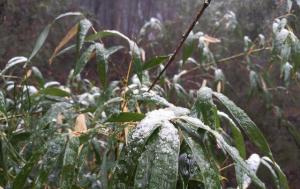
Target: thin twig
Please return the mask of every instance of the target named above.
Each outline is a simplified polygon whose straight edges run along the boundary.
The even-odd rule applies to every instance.
[[[210,4],[211,0],[205,0],[205,1],[202,7],[198,13],[194,20],[188,29],[182,37],[181,41],[180,42],[172,55],[169,59],[163,70],[160,73],[153,82],[149,89],[148,88],[148,93],[154,87],[160,78],[166,70],[174,60],[176,56],[179,52],[184,43],[193,29],[197,23],[198,21],[201,17],[206,9]]]
[[[229,57],[223,58],[219,60],[216,61],[217,64],[219,64],[227,62],[231,60],[243,57],[243,56],[248,55],[248,56],[254,53],[256,53],[261,52],[265,50],[269,50],[272,48],[270,47],[266,47],[264,48],[256,49],[251,51],[250,53],[246,53],[245,55],[244,51],[243,53],[239,53],[231,56]],[[215,64],[213,63],[207,63],[209,64],[201,65],[197,66],[191,69],[184,73],[184,75],[188,74],[199,69],[200,68],[204,66],[210,66]]]

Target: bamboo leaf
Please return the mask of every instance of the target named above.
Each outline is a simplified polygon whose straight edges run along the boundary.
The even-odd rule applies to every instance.
[[[20,57],[15,57],[9,60],[5,67],[1,72],[0,75],[2,75],[6,73],[9,69],[17,65],[28,61],[29,60],[25,57],[19,56]]]
[[[76,175],[75,170],[77,163],[78,156],[78,152],[80,144],[79,138],[77,137],[70,136],[64,152],[63,160],[61,177],[60,182],[60,187],[63,188],[67,189],[71,189],[73,184],[75,183],[75,179]]]
[[[91,45],[90,45],[86,51],[82,54],[80,58],[76,63],[73,75],[73,77],[76,76],[81,73],[84,68],[88,62],[91,58],[94,50],[95,50],[95,45],[93,44]]]
[[[229,126],[232,132],[233,138],[235,142],[235,145],[239,152],[240,156],[244,159],[246,158],[246,150],[245,145],[244,138],[241,131],[240,130],[236,125],[234,121],[226,114],[222,112],[218,112],[218,115],[223,118],[227,120],[229,122]]]
[[[145,115],[143,114],[137,113],[123,112],[118,114],[114,114],[109,118],[108,118],[107,122],[136,122],[140,121],[145,118]]]
[[[228,144],[222,136],[222,135],[217,132],[218,131],[213,130],[208,126],[204,125],[199,119],[185,116],[181,116],[183,117],[179,118],[183,120],[192,126],[199,129],[207,131],[212,134],[215,138],[219,146],[230,155],[230,156],[238,165],[243,171],[246,175],[247,174],[258,187],[264,189],[265,187],[264,183],[259,179],[256,175],[249,167],[246,163],[240,156],[237,150],[233,147]]]
[[[268,157],[264,157],[261,159],[267,162],[271,165],[272,165],[276,172],[279,180],[279,184],[281,186],[277,188],[284,189],[289,189],[289,187],[287,179],[285,175],[278,164],[276,163]]]
[[[79,22],[78,30],[77,41],[77,53],[79,53],[82,48],[87,34],[89,30],[92,26],[92,24],[88,19],[84,19]]]
[[[209,157],[205,151],[205,147],[202,145],[196,142],[190,137],[189,137],[188,133],[184,132],[183,131],[184,141],[187,143],[191,150],[193,154],[193,158],[194,158],[199,168],[203,181],[204,187],[208,189],[221,189],[221,185],[219,175],[218,169],[214,163]]]
[[[25,165],[18,174],[14,180],[13,184],[12,185],[12,189],[23,189],[26,183],[26,181],[30,173],[34,167],[40,159],[45,150],[44,146],[43,146],[39,149],[35,150],[35,151],[28,161],[27,161]]]
[[[259,129],[243,110],[238,107],[230,100],[225,96],[219,93],[213,92],[214,96],[228,109],[231,114],[233,118],[239,125],[243,130],[249,137],[254,144],[266,155],[271,158],[273,158],[273,156],[269,146],[265,138],[262,133]]]
[[[45,95],[55,96],[60,97],[69,97],[70,95],[70,93],[59,88],[53,87],[47,87],[49,88],[42,89],[41,93]]]
[[[87,37],[86,41],[92,41],[106,37],[116,36],[126,40],[128,43],[130,51],[130,53],[132,57],[133,64],[134,66],[135,72],[138,76],[141,82],[142,82],[143,73],[143,69],[141,57],[141,52],[139,48],[136,43],[123,34],[117,31],[113,30],[106,30],[98,32],[97,33]]]
[[[112,48],[106,49],[102,44],[98,43],[96,45],[95,43],[96,54],[97,64],[97,68],[99,76],[100,81],[105,89],[107,88],[107,84],[108,74],[107,76],[108,70],[108,58],[113,54],[119,50],[122,49],[122,46],[110,47]]]
[[[51,27],[53,25],[51,24],[50,24],[46,26],[39,36],[36,42],[33,50],[30,56],[29,57],[27,62],[30,62],[32,58],[36,55],[43,45],[47,38]]]
[[[180,147],[180,143],[178,131],[170,122],[163,122],[159,131],[156,136],[153,137],[146,146],[144,151],[139,159],[137,168],[135,176],[135,188],[155,189],[158,188],[167,189],[171,189],[176,188],[178,169],[178,159]]]
[[[165,61],[169,59],[169,56],[158,56],[154,58],[153,58],[146,62],[143,66],[143,70],[148,70],[154,68],[159,65],[164,63]]]

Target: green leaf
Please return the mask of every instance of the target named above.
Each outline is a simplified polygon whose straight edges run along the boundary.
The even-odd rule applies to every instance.
[[[189,39],[191,40],[186,40],[188,41],[184,44],[183,49],[182,60],[183,58],[183,63],[185,63],[188,58],[191,57],[196,46],[196,44],[194,40],[195,39]]]
[[[146,62],[143,66],[143,70],[148,70],[153,68],[159,65],[164,63],[165,61],[169,59],[169,56],[158,56],[154,58],[153,58]]]
[[[53,87],[47,87],[49,88],[42,89],[41,92],[42,94],[47,95],[61,97],[69,97],[70,95],[70,93],[59,88]]]
[[[292,62],[294,66],[293,66],[295,71],[297,71],[299,69],[300,65],[300,40],[296,40],[298,41],[294,43],[292,49]]]
[[[66,146],[63,158],[62,170],[60,182],[60,187],[66,189],[71,189],[76,180],[75,179],[76,176],[75,169],[78,162],[78,151],[80,144],[79,138],[70,136],[69,140]]]
[[[270,164],[271,165],[272,165],[276,172],[279,180],[280,189],[289,189],[289,187],[287,179],[285,175],[278,164],[276,163],[268,157],[263,157],[262,160],[264,160]]]
[[[40,189],[38,188],[43,188],[43,185],[46,185],[48,180],[48,177],[50,173],[55,167],[58,160],[65,148],[66,142],[66,137],[61,135],[57,135],[55,138],[51,138],[48,142],[46,148],[46,152],[43,158],[42,163],[40,166],[40,168],[36,179],[33,188],[34,188]]]
[[[21,57],[15,57],[9,60],[5,67],[1,72],[0,75],[2,75],[6,73],[9,69],[17,65],[28,61],[29,60],[25,57],[19,56]]]
[[[80,58],[76,63],[74,71],[73,76],[74,77],[81,73],[84,68],[88,62],[91,58],[92,54],[95,49],[96,46],[93,44],[91,45],[90,45],[86,51],[82,54]]]
[[[82,16],[82,13],[76,12],[70,12],[62,14],[55,18],[55,20],[44,28],[44,29],[39,36],[36,42],[33,50],[27,61],[25,66],[27,66],[27,65],[31,60],[38,52],[41,48],[46,40],[49,34],[49,32],[53,24],[60,19],[69,16]]]
[[[107,88],[108,70],[108,58],[113,54],[124,47],[120,46],[112,47],[108,49],[107,49],[101,44],[100,43],[96,43],[95,46],[96,51],[97,67],[98,72],[100,81],[105,89]]]
[[[35,46],[30,56],[29,57],[27,62],[30,62],[32,58],[36,55],[43,45],[47,38],[51,27],[53,25],[51,24],[50,24],[46,26],[39,36],[35,44]]]
[[[212,134],[215,138],[219,146],[230,155],[231,158],[235,161],[245,174],[247,174],[258,187],[264,189],[265,187],[264,183],[258,178],[254,172],[250,169],[246,163],[241,157],[238,152],[237,149],[228,144],[222,136],[222,135],[217,132],[218,131],[213,130],[208,126],[204,125],[201,121],[201,120],[195,118],[184,116],[179,119],[181,119],[186,122],[190,125],[198,129],[199,131],[199,129],[207,131]]]
[[[187,143],[191,150],[193,154],[193,158],[194,158],[199,168],[203,182],[205,188],[210,189],[222,189],[220,181],[219,173],[217,168],[213,161],[209,157],[207,153],[204,146],[196,142],[190,137],[189,138],[188,133],[184,132],[183,133],[184,141]],[[183,124],[182,127],[186,127]]]
[[[103,157],[101,165],[100,176],[101,181],[103,189],[104,188],[108,188],[108,166],[107,168],[108,164],[107,166],[108,160],[107,162],[107,157],[109,150],[110,149],[107,149],[104,154]]]
[[[171,123],[166,121],[162,123],[159,131],[156,135],[152,137],[146,146],[144,151],[139,159],[137,168],[135,176],[135,188],[155,189],[159,188],[166,189],[172,189],[176,188],[177,181],[178,167],[178,159],[180,147],[180,143],[178,131]]]
[[[141,57],[141,52],[139,48],[136,43],[123,34],[117,31],[113,30],[104,30],[90,36],[88,36],[86,40],[89,41],[93,41],[99,39],[99,38],[115,36],[120,37],[124,39],[128,42],[131,56],[132,56],[133,65],[134,67],[134,71],[138,76],[141,82],[142,82],[143,73],[143,69]]]
[[[225,96],[223,94],[214,92],[214,96],[228,109],[231,114],[233,118],[239,125],[248,136],[253,143],[267,156],[271,158],[273,158],[273,156],[269,146],[265,138],[262,133],[259,129],[243,110],[238,107],[230,100]]]
[[[235,144],[235,145],[239,152],[240,156],[244,159],[246,158],[246,150],[245,145],[244,138],[241,131],[240,130],[236,125],[234,121],[226,114],[222,112],[218,112],[218,115],[223,118],[227,120],[229,122],[229,126],[231,130]]]
[[[288,62],[287,62],[282,66],[281,75],[283,78],[285,85],[288,86],[290,81],[291,76],[293,68],[293,66]]]
[[[142,94],[136,95],[137,100],[145,102],[152,102],[157,105],[159,105],[165,107],[170,107],[174,106],[174,105],[170,103],[164,98],[160,96],[153,93],[147,92],[143,92]]]
[[[174,107],[170,108],[162,109],[157,110],[147,113],[146,117],[140,122],[130,134],[128,140],[128,146],[122,150],[115,172],[114,179],[115,184],[121,186],[125,186],[129,187],[134,185],[133,181],[135,177],[135,172],[137,165],[138,160],[144,150],[145,145],[147,144],[149,140],[162,124],[163,121],[167,121],[176,117],[177,116],[184,115],[188,113],[186,109],[181,108],[177,107],[178,108]]]
[[[78,52],[82,49],[85,39],[85,38],[89,30],[92,26],[92,24],[88,19],[84,19],[79,22],[78,30],[77,41],[77,53],[80,53]]]
[[[31,69],[34,77],[36,78],[39,83],[40,86],[43,86],[45,83],[44,77],[43,76],[39,69],[37,67],[33,66]]]
[[[2,186],[6,185],[7,179],[8,181],[7,166],[7,158],[5,152],[5,148],[4,144],[5,145],[2,141],[2,136],[0,139],[0,185]]]
[[[26,183],[27,178],[35,165],[37,165],[37,164],[45,150],[44,146],[43,146],[39,149],[35,150],[33,154],[30,158],[25,165],[18,174],[14,180],[13,184],[12,185],[12,189],[23,189]]]
[[[216,128],[219,127],[219,120],[217,114],[217,110],[216,106],[213,102],[213,100],[212,96],[213,92],[210,88],[206,87],[202,87],[198,90],[197,95],[197,99],[192,109],[192,112],[197,115],[196,116],[202,120],[203,120],[204,124],[208,125],[212,128]]]
[[[145,115],[143,114],[138,113],[122,112],[123,113],[114,114],[109,118],[108,118],[107,122],[136,122],[140,121],[145,118]]]
[[[269,162],[263,159],[261,159],[261,164],[265,166],[270,172],[272,176],[277,189],[280,189],[280,186],[278,177],[276,172],[273,168],[272,165],[269,164]]]
[[[6,112],[6,99],[2,91],[0,91],[0,112],[1,112],[5,114]]]
[[[70,51],[73,52],[74,50],[74,53],[76,49],[76,45],[74,44],[72,45],[71,45],[63,49],[52,58],[54,58],[62,55],[65,54]]]

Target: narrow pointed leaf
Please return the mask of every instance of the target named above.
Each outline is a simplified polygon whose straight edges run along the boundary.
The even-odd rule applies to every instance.
[[[180,143],[178,131],[170,122],[167,121],[162,123],[160,130],[156,136],[149,140],[149,144],[145,147],[145,151],[144,151],[139,159],[137,168],[135,176],[135,188],[148,189],[154,189],[158,188],[167,189],[172,189],[176,188],[178,168],[178,159],[180,147]]]
[[[80,59],[76,62],[75,69],[73,75],[74,76],[75,76],[81,73],[88,62],[91,58],[92,54],[95,49],[95,45],[91,45],[81,56]]]
[[[288,181],[287,180],[286,176],[281,169],[280,166],[268,157],[263,157],[262,159],[269,163],[275,170],[277,174],[279,181],[280,189],[289,189]]]
[[[224,118],[229,122],[229,126],[231,130],[235,144],[235,145],[239,152],[240,156],[244,159],[246,158],[246,151],[244,138],[241,131],[240,130],[236,125],[234,121],[226,114],[222,112],[218,112],[218,115],[223,118]]]
[[[230,100],[225,96],[219,93],[213,92],[214,96],[228,109],[231,114],[233,118],[239,125],[248,136],[255,145],[266,155],[271,158],[273,158],[273,156],[269,146],[265,138],[262,133],[259,129],[243,110],[238,107]]]
[[[148,70],[156,67],[162,64],[167,60],[169,59],[169,56],[159,56],[157,57],[156,57],[152,59],[151,59],[144,64],[143,66],[143,70]]]
[[[57,55],[60,50],[74,37],[75,37],[78,31],[78,24],[77,24],[73,26],[64,37],[60,42],[58,46],[55,49],[49,60],[49,64],[52,64],[53,60]]]
[[[78,151],[80,143],[79,138],[70,136],[69,140],[66,146],[63,158],[62,173],[61,172],[60,186],[61,188],[70,189],[72,188],[72,186],[75,182],[75,175],[76,177],[75,169],[77,164],[78,156]]]
[[[79,22],[78,30],[77,41],[77,53],[79,53],[79,52],[83,46],[85,39],[86,36],[89,30],[92,26],[92,24],[88,19],[84,19]]]
[[[205,154],[205,148],[200,144],[196,142],[190,137],[189,138],[188,133],[184,132],[183,133],[184,139],[190,148],[193,154],[193,158],[194,158],[200,170],[201,175],[203,180],[204,187],[208,189],[221,189],[221,185],[220,181],[219,174],[217,167],[215,166],[213,161],[209,159],[209,155],[208,157],[206,152]]]
[[[136,122],[140,121],[145,118],[145,115],[143,114],[137,113],[123,112],[118,114],[114,114],[106,121],[109,122]]]
[[[41,149],[35,150],[34,154],[31,157],[27,162],[25,165],[18,174],[14,180],[12,187],[12,189],[23,189],[26,183],[26,181],[30,173],[34,167],[35,166],[36,166],[40,158],[44,152],[44,147],[41,147]]]
[[[23,56],[19,57],[15,57],[9,60],[5,67],[1,72],[0,75],[2,75],[6,72],[11,68],[17,65],[28,61],[29,60],[25,57],[21,57]]]
[[[46,26],[39,36],[35,44],[35,46],[30,56],[29,57],[27,62],[31,61],[31,60],[38,52],[41,48],[45,42],[49,34],[50,29],[52,25],[53,24],[48,24],[50,25]]]
[[[205,125],[198,119],[190,117],[184,116],[183,116],[180,118],[192,126],[198,128],[198,129],[202,129],[209,132],[210,133],[214,136],[219,146],[230,155],[230,156],[242,169],[244,173],[246,173],[259,188],[265,189],[265,185],[248,166],[245,161],[241,158],[237,149],[227,143],[221,134],[220,134],[216,131]]]
[[[99,39],[99,38],[115,36],[125,39],[128,42],[131,56],[132,56],[133,66],[135,70],[135,72],[138,76],[141,82],[142,80],[143,75],[142,73],[143,69],[141,57],[141,53],[139,48],[135,42],[123,34],[117,31],[113,30],[104,30],[92,35],[87,37],[87,41],[93,41]]]

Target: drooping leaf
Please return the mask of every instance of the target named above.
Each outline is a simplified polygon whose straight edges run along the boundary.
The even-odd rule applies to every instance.
[[[183,131],[184,141],[187,143],[191,150],[194,158],[199,168],[204,186],[205,188],[210,189],[219,189],[222,187],[221,186],[218,169],[217,168],[214,164],[213,160],[210,159],[207,152],[205,152],[205,147],[198,142],[196,142],[191,138],[193,137],[188,136],[188,133],[184,132]],[[183,127],[185,127],[184,124]]]
[[[127,112],[123,112],[118,114],[114,114],[109,118],[108,118],[107,122],[136,122],[140,121],[145,118],[145,115],[144,114],[136,113]]]
[[[286,176],[281,169],[279,165],[268,157],[262,157],[262,161],[263,160],[269,163],[275,170],[277,174],[280,187],[278,188],[283,189],[289,189],[288,181],[287,180]]]
[[[146,114],[146,116],[137,126],[130,134],[128,140],[128,145],[122,152],[119,159],[116,169],[114,177],[114,181],[117,185],[122,186],[134,186],[134,180],[136,172],[137,163],[139,158],[144,150],[144,148],[148,141],[161,125],[162,121],[167,121],[176,117],[177,116],[185,115],[189,113],[186,109],[177,107],[172,107],[174,108],[170,108],[155,110]]]
[[[17,65],[28,61],[29,60],[25,57],[15,57],[11,59],[10,59],[3,70],[1,71],[0,75],[2,75],[6,73],[9,69]]]
[[[54,21],[57,21],[61,19],[62,18],[70,16],[82,16],[84,15],[80,12],[66,12],[68,13],[64,13],[56,17]]]
[[[243,172],[239,166],[238,164],[234,167],[236,167],[236,171],[237,179],[238,185],[239,183],[238,189],[245,189],[249,187],[251,183],[251,179],[248,175],[243,173]],[[246,161],[247,164],[249,168],[250,169],[255,173],[256,173],[260,165],[261,161],[259,155],[255,154],[252,154]]]
[[[235,161],[245,174],[247,174],[257,186],[258,187],[264,189],[265,189],[265,185],[264,184],[249,167],[244,160],[240,157],[239,153],[236,148],[235,148],[227,143],[221,134],[220,134],[216,131],[211,129],[210,127],[203,124],[199,119],[185,116],[181,116],[183,117],[179,118],[183,120],[192,126],[196,128],[201,129],[207,131],[214,136],[219,146],[230,155],[231,158]]]
[[[178,131],[170,122],[166,121],[161,123],[161,127],[157,135],[152,138],[146,146],[144,151],[139,159],[137,168],[135,176],[135,188],[156,189],[156,188],[171,189],[176,188],[178,168],[178,159],[180,147],[180,143]]]
[[[266,155],[271,158],[273,158],[273,156],[269,146],[265,138],[262,133],[259,129],[243,110],[238,107],[230,100],[225,96],[223,94],[214,92],[214,96],[226,107],[232,116],[233,118],[239,125],[248,136],[253,143]]]
[[[240,156],[244,159],[246,158],[246,150],[245,145],[244,138],[240,130],[236,125],[234,121],[226,114],[222,112],[218,112],[218,115],[223,118],[224,118],[229,122],[229,126],[231,130],[235,144],[235,145],[239,152]]]

